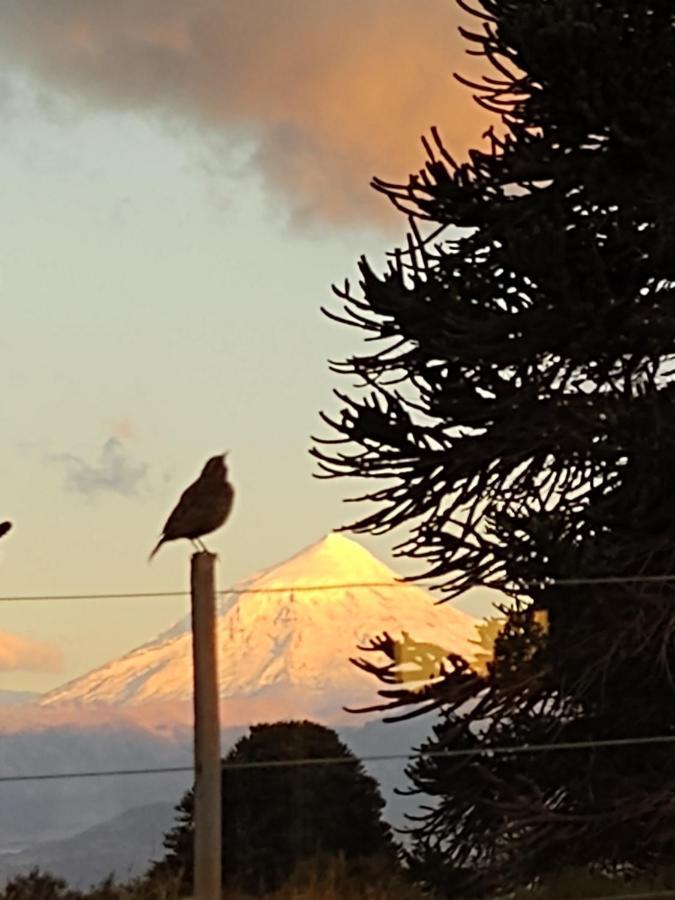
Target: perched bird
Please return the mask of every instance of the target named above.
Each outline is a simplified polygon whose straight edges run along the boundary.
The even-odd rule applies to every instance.
[[[160,539],[150,555],[150,561],[163,543],[181,538],[188,538],[201,551],[207,550],[199,538],[223,526],[231,510],[234,494],[233,486],[228,482],[225,460],[227,453],[213,457],[207,461],[198,479],[185,490],[164,526]]]
[[[3,521],[5,522],[0,523],[0,537],[1,537],[8,533],[12,527],[12,523],[8,521]]]

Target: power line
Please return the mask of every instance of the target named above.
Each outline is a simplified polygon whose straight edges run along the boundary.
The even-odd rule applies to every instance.
[[[190,592],[182,591],[162,591],[160,592],[134,592],[126,593],[122,592],[112,593],[88,593],[65,595],[48,594],[44,595],[15,595],[1,596],[0,601],[9,603],[18,602],[49,601],[80,600],[132,599],[176,597],[188,597]]]
[[[64,780],[94,779],[99,778],[134,776],[194,772],[194,766],[185,766],[150,767],[131,769],[97,770],[78,772],[45,773],[5,776],[0,776],[0,783],[37,782]]]
[[[248,770],[315,767],[331,765],[356,765],[370,762],[411,761],[430,758],[451,759],[502,756],[507,755],[581,750],[586,748],[601,749],[631,746],[666,745],[675,743],[675,735],[658,735],[645,737],[556,742],[545,744],[529,744],[416,752],[345,757],[310,757],[286,760],[223,761],[222,768],[229,770]],[[44,773],[0,776],[0,783],[6,783],[134,776],[193,772],[193,766],[148,767],[132,769],[98,770],[78,772]]]
[[[543,580],[540,585],[548,586],[574,586],[604,584],[652,583],[660,583],[675,582],[675,575],[664,575],[607,576],[590,577],[584,578],[557,579]],[[534,587],[534,582],[529,585]]]
[[[234,770],[249,770],[269,768],[298,768],[310,766],[344,764],[357,765],[361,763],[395,761],[425,758],[465,758],[522,753],[564,751],[582,749],[587,747],[600,748],[634,745],[675,744],[675,736],[653,736],[640,738],[612,739],[594,741],[562,742],[546,744],[431,751],[408,754],[385,754],[360,757],[327,757],[290,760],[263,760],[243,762],[222,762],[222,768]],[[173,766],[63,773],[45,773],[30,775],[0,776],[0,783],[40,782],[59,780],[75,780],[96,778],[145,776],[150,775],[194,772],[193,766]],[[665,890],[613,895],[616,900],[662,900],[675,897],[675,890]],[[606,900],[606,894],[582,899],[585,900]]]
[[[268,588],[250,588],[230,587],[217,591],[218,596],[254,594],[265,594],[311,592],[360,588],[409,588],[414,585],[408,582],[396,581],[398,582],[351,582],[308,585],[279,586]],[[49,601],[76,600],[133,599],[176,597],[189,597],[190,593],[186,591],[160,591],[152,592],[85,593],[68,595],[47,594],[43,595],[18,595],[0,596],[0,602]]]
[[[313,592],[369,588],[408,589],[412,587],[437,588],[439,585],[424,581],[396,581],[392,582],[349,582],[280,586],[265,588],[229,587],[218,591],[218,596],[254,594],[253,595]],[[63,594],[23,595],[14,595],[0,596],[0,602],[38,602],[76,600],[140,599],[176,597],[189,597],[189,591],[156,591],[154,592],[130,592]],[[545,578],[524,583],[526,587],[546,587],[615,584],[662,583],[675,582],[675,574],[658,575],[606,576],[563,579]],[[496,590],[500,590],[497,586],[487,584],[482,586]]]
[[[79,600],[131,599],[177,597],[188,597],[190,592],[182,591],[162,591],[164,592],[106,593],[88,593],[68,595],[28,595],[4,596],[0,597],[0,602],[12,603],[17,602],[50,601]]]

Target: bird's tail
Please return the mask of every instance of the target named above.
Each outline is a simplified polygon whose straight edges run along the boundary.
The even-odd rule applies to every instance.
[[[156,554],[161,546],[165,540],[164,536],[162,536],[150,554],[148,558],[148,562],[150,562]]]

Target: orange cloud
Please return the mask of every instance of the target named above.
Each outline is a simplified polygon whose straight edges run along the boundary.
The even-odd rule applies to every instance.
[[[479,142],[488,116],[473,103],[469,91],[453,81],[452,71],[475,75],[480,64],[463,54],[467,47],[456,31],[461,15],[451,0],[426,0],[423,5],[404,0],[248,0],[244,2],[212,0],[98,0],[94,3],[80,0],[22,0],[3,8],[0,42],[2,57],[52,86],[104,107],[163,114],[211,136],[254,141],[252,160],[274,194],[282,196],[296,218],[346,224],[365,219],[382,220],[388,206],[366,186],[373,175],[399,181],[422,164],[419,136],[437,124],[452,153],[459,155]]]
[[[111,435],[119,440],[129,440],[136,437],[136,430],[132,421],[128,418],[123,418],[112,421],[110,424],[110,431]]]
[[[46,642],[36,641],[8,632],[0,631],[0,671],[4,672],[17,671],[27,671],[58,674],[63,670],[63,658],[60,649],[55,645]]]

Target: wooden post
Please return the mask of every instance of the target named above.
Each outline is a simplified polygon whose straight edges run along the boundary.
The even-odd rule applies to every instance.
[[[221,895],[221,783],[219,705],[216,633],[215,555],[207,552],[197,552],[191,557],[191,599],[193,646],[194,722],[194,763],[195,775],[194,798],[194,877],[193,887],[195,900],[218,900]]]

